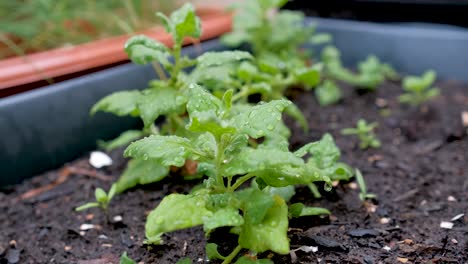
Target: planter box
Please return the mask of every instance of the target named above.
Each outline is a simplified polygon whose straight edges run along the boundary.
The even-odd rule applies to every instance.
[[[0,133],[3,137],[0,141],[0,186],[19,182],[40,172],[57,167],[95,148],[95,144],[98,139],[111,139],[124,130],[139,125],[139,121],[134,119],[125,119],[106,114],[100,113],[93,117],[88,114],[92,105],[105,95],[120,90],[144,88],[149,80],[156,78],[151,66],[139,66],[130,64],[120,66],[50,86],[48,89],[40,89],[9,97],[0,99]],[[468,82],[467,68],[468,62],[468,30],[430,25],[387,25],[326,19],[310,19],[318,23],[318,30],[331,33],[334,37],[335,43],[342,52],[345,63],[351,65],[371,54],[375,54],[385,61],[390,63],[401,72],[418,74],[429,68],[436,69],[440,78],[457,79]],[[201,47],[203,51],[224,49],[217,40],[202,43]],[[194,47],[184,48],[184,54],[193,55],[200,51]]]
[[[55,78],[64,79],[63,76],[68,76],[92,69],[96,70],[103,67],[127,61],[127,56],[122,47],[130,35],[123,35],[69,47],[59,48],[12,58],[0,61],[0,97],[2,97],[20,92],[26,90],[43,86],[47,84],[46,80]],[[225,12],[220,9],[208,8],[201,8],[198,13],[202,20],[203,33],[200,39],[205,40],[215,38],[224,33],[230,31],[232,18],[231,14]],[[134,34],[145,34],[167,45],[172,45],[172,37],[160,26]],[[187,39],[185,44],[193,43],[193,41]]]

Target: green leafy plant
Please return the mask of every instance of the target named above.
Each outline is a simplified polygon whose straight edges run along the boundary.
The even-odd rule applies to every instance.
[[[387,79],[394,80],[398,78],[398,75],[395,71],[389,64],[381,63],[379,59],[375,56],[371,55],[365,60],[358,64],[358,73],[354,73],[343,66],[341,60],[341,55],[338,49],[332,46],[327,46],[322,51],[322,61],[324,65],[324,75],[328,78],[339,80],[350,84],[364,90],[375,90],[381,83]]]
[[[74,210],[79,211],[85,210],[91,208],[98,207],[105,211],[107,211],[108,206],[113,197],[116,193],[116,187],[118,186],[114,185],[116,184],[112,185],[108,193],[106,193],[103,189],[99,188],[98,187],[95,191],[95,202],[90,202],[78,207]]]
[[[108,150],[121,146],[127,145],[128,143],[144,136],[162,134],[175,134],[189,137],[191,132],[185,129],[187,121],[185,114],[186,110],[188,79],[184,69],[197,65],[201,68],[225,63],[229,64],[235,61],[249,60],[253,58],[248,52],[238,51],[208,52],[197,58],[191,59],[181,54],[181,49],[184,38],[189,37],[198,38],[201,33],[200,19],[195,15],[195,10],[191,4],[186,4],[168,17],[160,13],[156,14],[161,18],[166,29],[173,36],[174,44],[172,48],[168,48],[161,43],[144,36],[136,36],[129,39],[125,45],[125,50],[133,62],[137,64],[153,63],[155,69],[161,79],[150,82],[150,87],[141,91],[135,90],[123,91],[112,94],[100,100],[91,110],[91,114],[101,111],[112,113],[119,116],[130,116],[141,117],[145,127],[140,131],[134,130],[124,132],[117,138],[108,142],[101,142],[101,146]],[[158,181],[168,175],[170,167],[142,159],[129,161],[127,168],[116,183],[117,194],[138,184],[145,184]],[[159,128],[154,125],[156,119],[164,115],[166,122]]]
[[[126,252],[125,252],[121,255],[119,263],[122,264],[136,264],[136,262],[130,258],[128,257]]]
[[[318,101],[321,106],[325,106],[334,104],[341,100],[342,96],[342,92],[338,85],[333,81],[328,79],[329,80],[325,80],[322,84],[315,88],[315,94]]]
[[[225,257],[223,263],[230,263],[243,247],[257,253],[269,250],[286,255],[289,251],[289,242],[287,236],[288,216],[295,217],[318,213],[328,213],[323,209],[312,209],[299,204],[293,206],[294,210],[288,213],[287,201],[292,195],[294,185],[323,181],[330,185],[331,179],[351,177],[352,172],[347,165],[338,162],[339,153],[330,135],[325,135],[320,141],[308,144],[294,152],[288,150],[287,132],[281,119],[281,112],[292,103],[286,100],[276,100],[256,105],[232,105],[232,90],[227,90],[221,100],[197,85],[191,85],[187,109],[190,121],[186,128],[197,134],[197,137],[186,137],[153,135],[130,144],[124,154],[129,157],[149,160],[168,166],[182,166],[187,159],[198,161],[198,172],[208,177],[201,186],[188,194],[171,194],[165,197],[158,206],[148,216],[145,229],[148,243],[162,244],[162,233],[202,225],[207,233],[219,227],[226,226],[232,227],[231,231],[238,235],[238,245],[231,254]],[[250,187],[241,188],[250,180],[254,182]],[[251,142],[262,138],[262,142]],[[311,156],[304,160],[305,155]]]
[[[363,201],[367,199],[375,199],[377,196],[375,194],[369,193],[367,191],[367,187],[364,178],[361,173],[360,170],[356,169],[355,172],[355,176],[358,183],[360,189],[359,198]]]
[[[356,128],[346,128],[342,130],[341,129],[341,134],[344,135],[357,135],[360,141],[359,145],[361,149],[366,149],[370,147],[375,148],[377,148],[381,146],[381,142],[380,141],[376,136],[374,132],[374,130],[378,125],[379,124],[375,122],[368,124],[365,119],[361,119],[359,120],[358,120]]]
[[[409,104],[414,106],[418,106],[426,102],[439,95],[440,91],[437,87],[431,87],[436,79],[436,71],[430,70],[424,73],[421,77],[415,76],[408,76],[403,79],[403,86],[405,93],[399,96],[399,101],[402,103]]]

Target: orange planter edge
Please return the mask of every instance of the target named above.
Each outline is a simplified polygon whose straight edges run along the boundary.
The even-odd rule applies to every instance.
[[[9,88],[39,81],[49,78],[53,78],[87,70],[124,61],[128,59],[127,54],[123,51],[124,44],[131,35],[122,35],[119,36],[95,41],[70,47],[59,48],[32,54],[20,57],[11,58],[0,61],[0,90],[4,90]],[[199,40],[205,40],[215,38],[231,30],[232,22],[232,15],[220,9],[210,8],[199,11],[202,21],[202,35]],[[172,45],[172,37],[161,27],[156,27],[137,33],[146,35],[159,41],[167,45]],[[190,44],[196,41],[187,38],[184,44]]]

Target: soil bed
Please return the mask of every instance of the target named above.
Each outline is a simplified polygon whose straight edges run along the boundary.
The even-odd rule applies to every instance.
[[[288,123],[293,130],[292,148],[319,138],[326,132],[332,133],[343,154],[343,160],[362,171],[368,186],[368,191],[377,195],[376,201],[362,203],[358,197],[359,191],[353,182],[341,184],[330,192],[322,192],[322,199],[314,199],[306,187],[298,188],[294,201],[301,201],[308,205],[326,207],[333,213],[328,218],[310,217],[290,221],[291,250],[305,245],[318,247],[317,253],[296,251],[293,256],[264,253],[261,257],[269,257],[277,263],[351,263],[466,263],[468,258],[468,138],[461,117],[463,111],[468,111],[468,87],[455,82],[439,83],[443,94],[427,106],[423,111],[406,108],[398,104],[397,98],[401,91],[399,84],[389,82],[379,87],[377,92],[358,95],[351,87],[344,87],[345,99],[338,105],[320,108],[311,93],[300,93],[294,100],[304,112],[310,124],[310,132],[305,135],[288,119]],[[120,151],[111,152],[115,164],[99,171],[98,177],[94,176],[86,156],[65,166],[71,173],[62,170],[50,171],[0,193],[0,263],[78,263],[85,264],[116,263],[124,250],[139,263],[174,263],[182,257],[189,257],[196,263],[206,263],[204,252],[206,240],[201,227],[165,234],[166,245],[149,248],[143,244],[145,217],[160,201],[166,193],[186,193],[195,182],[182,181],[175,175],[157,184],[136,188],[116,197],[113,201],[108,212],[110,223],[102,212],[96,209],[80,213],[73,212],[74,208],[92,199],[95,187],[109,188],[111,182],[100,176],[106,175],[117,177],[126,165]],[[377,133],[383,144],[379,149],[359,150],[357,138],[341,136],[338,132],[343,128],[354,126],[359,118],[379,122]],[[209,240],[220,244],[220,251],[225,252],[233,249],[236,238],[228,239],[215,231]],[[21,197],[26,192],[53,183],[62,174],[63,183],[47,191],[29,198]],[[450,221],[454,216],[465,213],[463,217],[455,221],[452,229],[440,228],[441,221]],[[94,224],[92,229],[81,231],[82,224]],[[387,109],[389,116],[382,116],[382,109]],[[115,216],[122,216],[122,221],[116,221]]]

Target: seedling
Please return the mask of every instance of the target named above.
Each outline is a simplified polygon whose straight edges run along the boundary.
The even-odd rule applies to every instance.
[[[322,60],[324,64],[324,73],[326,77],[342,81],[357,87],[359,89],[369,90],[371,91],[376,89],[381,83],[387,79],[394,80],[398,78],[398,75],[390,65],[380,62],[376,56],[370,55],[365,61],[358,63],[358,73],[354,73],[344,67],[341,61],[341,55],[338,49],[332,46],[326,46],[322,52]]]
[[[107,212],[107,209],[109,204],[116,192],[116,187],[117,187],[114,183],[108,193],[106,193],[103,189],[99,188],[98,187],[95,191],[95,198],[96,202],[90,202],[76,208],[75,210],[78,211],[82,211],[91,208],[98,207]]]
[[[418,106],[426,102],[439,95],[440,91],[437,87],[431,87],[436,79],[436,71],[430,70],[424,73],[421,77],[415,76],[408,76],[403,79],[403,86],[405,93],[399,96],[399,102],[407,104],[414,106]]]
[[[287,63],[285,64],[304,61],[307,56],[299,50],[306,43],[319,44],[329,42],[332,37],[328,34],[315,34],[315,25],[305,23],[304,15],[300,12],[296,12],[287,10],[277,10],[287,3],[287,0],[267,0],[265,1],[246,1],[237,7],[238,11],[234,17],[233,30],[232,32],[223,36],[222,40],[226,45],[236,47],[244,43],[250,44],[256,57],[263,58],[264,56],[280,58]]]
[[[356,128],[346,128],[342,130],[341,129],[341,134],[344,135],[357,135],[360,141],[359,145],[361,149],[366,149],[370,147],[374,148],[378,148],[382,145],[381,144],[380,140],[375,136],[374,130],[378,125],[378,123],[374,122],[369,124],[363,119],[359,119],[361,120],[358,120]]]
[[[120,259],[119,264],[136,264],[136,262],[130,258],[128,257],[126,252],[125,252],[121,255]]]
[[[375,199],[377,196],[375,194],[369,193],[367,191],[367,187],[364,179],[360,171],[361,170],[356,169],[355,172],[355,176],[359,186],[360,190],[359,198],[363,201],[367,199]]]
[[[198,172],[208,176],[201,187],[188,194],[170,194],[149,214],[146,224],[147,243],[162,244],[162,233],[203,225],[207,233],[219,227],[226,226],[232,227],[231,231],[238,235],[238,245],[231,254],[225,257],[223,263],[230,263],[243,248],[259,253],[269,250],[281,254],[289,254],[289,241],[287,237],[288,221],[288,208],[286,198],[290,197],[295,185],[323,181],[329,185],[334,178],[350,177],[352,173],[346,165],[338,162],[339,154],[330,135],[325,135],[320,141],[308,144],[294,152],[288,151],[288,143],[281,117],[281,112],[292,103],[286,100],[277,100],[256,105],[232,105],[232,90],[227,91],[220,100],[196,84],[190,86],[187,107],[190,122],[186,128],[198,136],[190,137],[153,135],[133,143],[124,151],[127,157],[146,160],[166,166],[182,166],[187,159],[198,161]],[[322,209],[310,209],[302,205],[295,205],[290,217],[327,212]],[[249,144],[249,139],[260,139],[264,141],[255,145]],[[256,183],[249,187],[241,188],[250,180]],[[276,188],[287,188],[280,191]],[[308,154],[309,158],[303,159]]]
[[[335,82],[331,80],[325,80],[322,84],[315,88],[315,94],[318,101],[321,106],[325,106],[329,105],[334,104],[341,100],[342,96],[342,92],[341,90]]]

